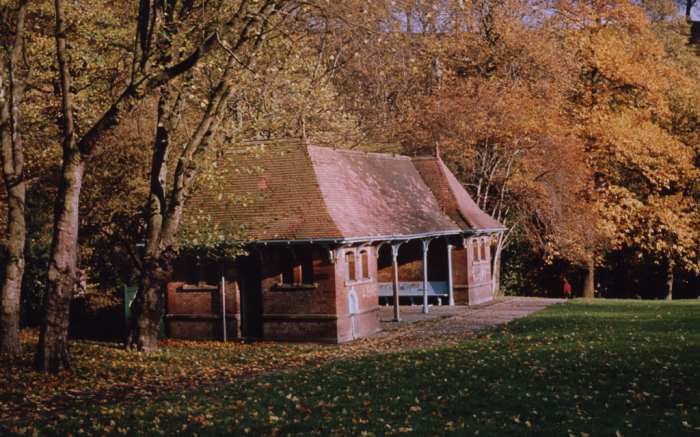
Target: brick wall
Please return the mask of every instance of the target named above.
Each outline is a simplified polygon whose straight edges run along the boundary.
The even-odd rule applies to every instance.
[[[468,238],[467,245],[468,269],[468,290],[469,304],[474,305],[483,303],[493,299],[492,290],[491,261],[490,245],[488,237]],[[475,254],[475,248],[477,249]]]
[[[166,294],[166,332],[168,336],[173,338],[214,340],[223,338],[223,329],[221,315],[221,292],[214,278],[209,278],[209,282],[202,281],[197,284],[186,284],[182,282],[172,282],[168,284]],[[239,293],[237,281],[229,279],[226,283],[226,302],[227,334],[228,338],[236,338],[239,334]]]
[[[256,264],[239,264],[226,272],[227,337],[232,338],[250,331],[248,318],[257,319],[261,326],[263,338],[273,340],[343,342],[370,335],[380,330],[378,306],[378,282],[390,282],[392,274],[390,248],[383,247],[383,253],[378,262],[376,247],[347,248],[330,250],[311,244],[307,245],[270,245],[255,250]],[[167,285],[167,327],[170,337],[217,339],[222,337],[221,304],[218,283],[222,268],[183,263],[178,274],[178,281]],[[483,258],[479,248],[478,258],[474,257],[473,249],[476,239],[470,239],[465,247],[453,247],[452,262],[455,298],[456,304],[478,304],[491,299],[490,246],[485,244]],[[423,273],[421,241],[413,241],[402,246],[399,255],[399,273],[401,281],[421,281]],[[446,244],[444,240],[433,240],[428,253],[428,272],[430,281],[447,281]],[[354,254],[355,279],[350,279],[348,272],[349,264],[345,255],[349,252]],[[362,251],[367,253],[367,272],[363,275]],[[246,302],[245,317],[241,316],[241,301]],[[295,265],[301,265],[301,270],[292,270]],[[255,275],[250,275],[252,268],[256,269]],[[251,302],[258,302],[253,309]],[[197,284],[190,283],[196,278]]]
[[[272,340],[337,342],[335,275],[335,267],[330,258],[329,252],[317,246],[308,245],[291,248],[269,246],[263,254],[262,283],[264,338]],[[295,257],[306,260],[301,267],[307,270],[303,275],[310,284],[284,285],[284,270],[288,268],[288,253],[289,249],[294,249]]]
[[[370,335],[380,330],[378,300],[377,265],[376,247],[369,247],[342,249],[337,251],[335,268],[337,322],[337,342],[344,342]],[[346,253],[355,253],[355,280],[349,280],[348,270],[349,266],[346,260]],[[365,278],[362,273],[362,251],[366,251],[368,260]]]

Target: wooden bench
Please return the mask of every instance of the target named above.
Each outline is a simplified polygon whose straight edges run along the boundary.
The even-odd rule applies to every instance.
[[[404,282],[399,282],[399,297],[423,297],[423,281],[406,281]],[[429,281],[427,293],[428,297],[448,297],[448,281]],[[393,284],[390,282],[380,282],[378,285],[378,293],[379,297],[393,297]]]

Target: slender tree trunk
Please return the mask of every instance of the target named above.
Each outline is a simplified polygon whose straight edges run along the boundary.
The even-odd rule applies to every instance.
[[[587,263],[585,268],[586,272],[586,276],[584,281],[583,292],[583,298],[595,298],[595,257],[591,254],[587,260]]]
[[[5,266],[2,287],[2,318],[0,326],[0,353],[15,354],[19,352],[19,331],[20,299],[23,276],[25,267],[24,248],[26,240],[26,228],[24,212],[25,192],[25,182],[21,181],[13,185],[6,182],[6,186],[9,186],[8,193],[8,235],[7,252],[8,258]]]
[[[504,237],[503,233],[499,234],[499,235],[494,253],[492,268],[492,293],[495,298],[502,295],[500,287],[501,271],[501,267],[502,253],[504,241]]]
[[[8,198],[7,234],[6,239],[7,260],[5,265],[0,300],[1,305],[0,324],[0,353],[15,354],[19,352],[20,345],[19,340],[20,298],[25,266],[24,250],[26,242],[25,203],[26,193],[26,182],[24,176],[24,159],[23,146],[19,137],[19,106],[22,96],[23,80],[18,77],[18,66],[22,57],[27,0],[18,0],[17,8],[14,41],[10,51],[9,61],[6,66],[5,59],[0,59],[0,138],[2,149],[1,157],[3,179]],[[5,81],[6,69],[8,74]]]
[[[674,263],[670,260],[667,265],[666,288],[666,295],[665,299],[669,301],[673,299],[673,294],[674,272]]]
[[[500,285],[501,279],[501,254],[496,252],[495,258],[493,264],[493,270],[492,277],[493,297],[499,297],[503,295]]]

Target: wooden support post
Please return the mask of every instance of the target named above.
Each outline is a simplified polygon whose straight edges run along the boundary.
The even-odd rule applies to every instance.
[[[220,284],[221,303],[222,325],[222,334],[223,342],[227,342],[227,331],[226,308],[226,304],[225,281],[225,275],[222,274]]]
[[[428,251],[430,240],[425,239],[422,240],[423,254],[423,296],[422,313],[426,314],[429,312],[428,307]]]
[[[447,246],[447,255],[448,277],[448,302],[449,306],[455,306],[454,295],[453,272],[452,259],[452,251],[453,245],[448,243]]]
[[[395,322],[400,322],[399,301],[400,296],[399,275],[398,264],[397,260],[400,244],[391,244],[392,256],[393,280],[393,306],[394,304],[393,313]]]

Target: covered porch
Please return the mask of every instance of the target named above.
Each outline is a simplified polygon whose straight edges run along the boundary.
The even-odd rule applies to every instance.
[[[490,237],[486,235],[460,233],[456,235],[442,235],[404,240],[398,240],[383,242],[377,246],[377,263],[378,301],[381,306],[393,306],[393,320],[401,321],[401,305],[420,305],[422,314],[429,314],[431,306],[473,305],[491,300],[491,274]]]

